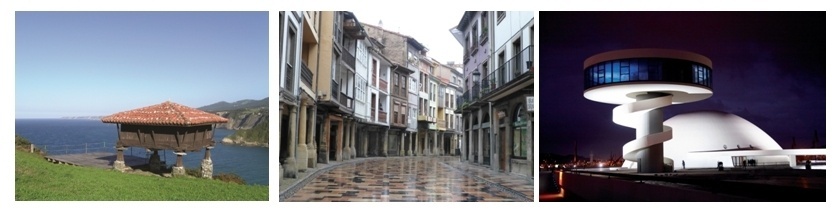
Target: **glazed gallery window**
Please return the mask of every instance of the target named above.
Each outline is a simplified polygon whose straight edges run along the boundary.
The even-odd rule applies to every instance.
[[[518,158],[527,159],[527,137],[528,131],[527,127],[528,123],[526,113],[523,109],[523,105],[519,105],[516,111],[515,120],[513,123],[514,128],[513,139],[513,157]]]
[[[586,69],[585,76],[585,86],[586,88],[604,84],[635,81],[664,81],[696,84],[708,87],[711,87],[712,70],[708,67],[697,63],[682,60],[662,58],[632,58],[630,59],[622,59],[602,62],[591,66]]]

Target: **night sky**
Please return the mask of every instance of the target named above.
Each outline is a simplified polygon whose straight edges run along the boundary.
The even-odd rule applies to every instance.
[[[753,123],[774,138],[782,148],[790,148],[795,137],[797,146],[811,146],[814,132],[818,133],[819,145],[825,145],[826,111],[826,12],[540,12],[540,36],[539,106],[540,126],[539,137],[540,153],[574,154],[574,141],[579,143],[578,150],[580,156],[588,157],[592,151],[596,158],[607,158],[611,155],[620,156],[624,144],[635,138],[635,130],[612,122],[612,109],[617,106],[588,100],[583,97],[583,61],[592,55],[613,50],[637,48],[664,48],[691,51],[708,57],[713,63],[713,96],[703,101],[664,107],[665,120],[678,114],[696,111],[715,110],[735,114]]]

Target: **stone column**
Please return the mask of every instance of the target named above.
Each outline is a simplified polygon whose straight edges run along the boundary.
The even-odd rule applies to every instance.
[[[470,162],[471,158],[471,150],[472,146],[470,141],[472,137],[471,128],[471,114],[468,114],[468,113],[463,115],[464,122],[463,126],[464,130],[463,129],[464,135],[465,133],[464,138],[461,142],[462,146],[461,145],[461,150],[462,160],[464,160],[468,162]]]
[[[308,156],[308,168],[315,168],[317,164],[317,155],[315,141],[315,133],[318,128],[316,126],[316,106],[306,106],[309,107],[309,114],[308,124],[309,122],[308,130],[309,134],[307,138],[308,142],[307,144],[308,150],[307,154]]]
[[[433,135],[433,141],[432,148],[433,146],[432,153],[434,155],[440,156],[439,150],[439,148],[440,144],[438,142],[438,137],[439,133],[438,131],[434,131],[432,135]]]
[[[399,137],[400,135],[400,139],[399,148],[400,148],[399,152],[399,156],[405,156],[405,146],[404,142],[405,138],[405,134],[404,132],[400,132]]]
[[[350,144],[352,133],[351,124],[352,126],[353,122],[345,117],[345,122],[344,126],[345,130],[345,134],[343,146],[343,154],[342,156],[343,160],[349,160],[351,156]]]
[[[485,138],[483,135],[483,120],[482,118],[483,114],[481,113],[483,109],[482,107],[478,113],[478,120],[477,125],[478,123],[477,134],[477,160],[479,165],[483,165],[483,138]]]
[[[186,154],[185,152],[175,152],[173,153],[177,155],[176,162],[176,163],[174,167],[172,167],[172,175],[174,176],[185,175],[185,169],[183,165],[183,156],[187,155]]]
[[[388,130],[385,130],[383,133],[381,140],[382,140],[380,145],[381,145],[382,156],[384,157],[388,157],[388,146],[389,134]]]
[[[362,132],[362,141],[360,145],[359,146],[359,156],[362,157],[367,157],[368,145],[370,131],[369,128],[368,129],[364,129]]]
[[[150,157],[149,160],[149,165],[150,171],[155,172],[159,172],[161,168],[161,162],[158,151],[157,149],[152,149],[153,153]]]
[[[203,178],[212,179],[213,177],[213,165],[211,157],[211,151],[214,147],[213,146],[209,146],[205,148],[205,151],[204,158],[201,163],[201,175]]]
[[[408,136],[408,141],[407,156],[412,156],[414,155],[413,150],[413,133],[408,132],[407,134]]]
[[[329,147],[328,149],[330,139],[331,131],[331,120],[328,114],[324,116],[324,121],[322,124],[322,130],[321,139],[318,146],[317,157],[318,157],[317,162],[327,164],[329,163]]]
[[[296,156],[295,151],[297,147],[295,144],[297,141],[297,122],[294,121],[298,120],[297,118],[297,109],[293,107],[290,107],[289,122],[289,131],[288,140],[286,141],[285,150],[288,155],[285,160],[283,165],[284,167],[284,176],[287,178],[297,178],[297,165],[295,160]]]
[[[345,132],[344,125],[345,121],[342,118],[338,123],[336,135],[336,146],[335,157],[337,162],[343,161],[343,155],[342,150],[343,146],[344,132]]]
[[[307,102],[305,99],[301,104],[300,109],[300,115],[298,123],[299,124],[298,139],[298,143],[295,158],[297,162],[297,168],[299,172],[306,172],[308,164],[308,148],[306,144],[307,129],[308,119],[308,106],[306,106]]]
[[[419,144],[420,142],[419,137],[419,131],[415,131],[417,132],[414,132],[414,156],[420,156],[421,154],[421,152]]]
[[[283,110],[285,106],[282,101],[282,93],[281,91],[280,96],[281,101],[280,103],[278,111],[279,115],[279,119],[277,123],[279,134],[277,135],[280,139],[278,140],[281,140],[282,132],[283,134],[282,127],[282,118]],[[283,181],[284,173],[282,156],[280,156],[279,164],[281,165],[279,167],[280,181]],[[282,146],[282,141],[277,141],[277,147],[278,151],[282,151],[283,145]]]
[[[429,148],[429,144],[430,136],[429,138],[430,132],[427,128],[425,132],[424,131],[423,148],[423,155],[426,156],[430,155]]]
[[[357,132],[357,127],[358,122],[357,121],[352,123],[351,131],[352,135],[350,137],[350,158],[355,159],[353,158],[357,158],[356,144],[358,143]]]
[[[117,146],[116,151],[117,149],[117,155],[116,153],[117,158],[114,162],[113,164],[113,168],[116,170],[123,172],[128,169],[126,166],[124,159],[124,153],[125,147],[121,146]]]

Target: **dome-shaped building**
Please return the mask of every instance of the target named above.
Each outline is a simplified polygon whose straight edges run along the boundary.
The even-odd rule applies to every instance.
[[[673,128],[673,137],[670,141],[664,142],[664,156],[673,160],[675,169],[681,169],[682,160],[687,168],[711,168],[716,167],[718,161],[722,161],[725,167],[740,166],[743,160],[754,160],[759,164],[789,164],[789,156],[784,155],[766,156],[755,156],[755,150],[782,150],[781,146],[765,132],[750,122],[734,114],[716,111],[703,111],[677,115],[665,121],[664,124]]]

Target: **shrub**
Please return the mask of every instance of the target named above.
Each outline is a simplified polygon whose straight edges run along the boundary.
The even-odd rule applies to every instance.
[[[31,142],[27,139],[24,137],[17,134],[15,134],[15,148],[19,150],[28,152],[30,148]],[[42,152],[40,148],[35,147],[34,149],[35,153],[40,154],[42,154]]]
[[[201,169],[199,168],[185,168],[186,175],[194,177],[201,178]]]
[[[213,176],[213,179],[223,181],[223,182],[234,183],[242,185],[246,184],[246,183],[243,178],[242,178],[238,175],[230,173],[221,173]]]

